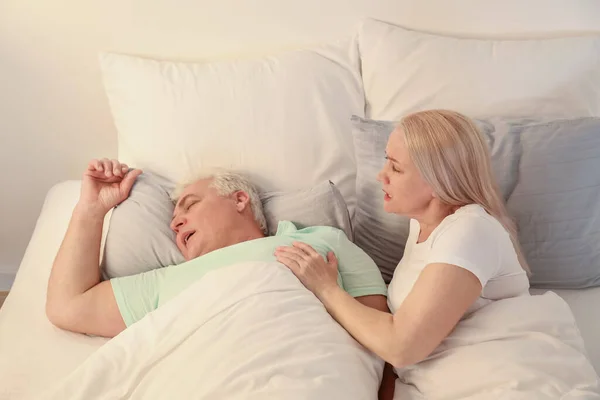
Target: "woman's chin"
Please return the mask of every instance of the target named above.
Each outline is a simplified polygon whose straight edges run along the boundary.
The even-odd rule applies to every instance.
[[[391,205],[389,200],[384,200],[384,206],[383,204],[384,211],[386,211],[388,213],[394,213],[394,210],[392,205]]]

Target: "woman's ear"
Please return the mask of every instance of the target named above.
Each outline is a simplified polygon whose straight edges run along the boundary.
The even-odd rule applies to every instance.
[[[235,192],[234,197],[235,202],[237,211],[241,213],[245,210],[250,203],[250,199],[249,195],[245,192],[241,190]]]

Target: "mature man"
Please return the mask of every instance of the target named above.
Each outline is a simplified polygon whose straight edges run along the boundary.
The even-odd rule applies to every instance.
[[[103,219],[109,210],[127,198],[140,170],[129,170],[128,166],[115,160],[91,160],[83,175],[80,199],[75,208],[65,237],[54,262],[49,280],[46,308],[47,317],[55,325],[66,330],[108,337],[113,337],[178,294],[211,270],[240,262],[253,261],[275,261],[274,253],[277,247],[290,245],[295,241],[302,241],[310,245],[323,256],[333,252],[337,254],[340,273],[338,281],[345,290],[364,304],[387,312],[385,284],[374,262],[339,230],[328,227],[312,227],[299,230],[291,222],[281,221],[276,236],[266,237],[266,224],[259,197],[254,187],[241,176],[230,173],[222,173],[184,185],[178,193],[171,228],[175,231],[177,245],[187,262],[136,275],[102,281],[99,261]]]

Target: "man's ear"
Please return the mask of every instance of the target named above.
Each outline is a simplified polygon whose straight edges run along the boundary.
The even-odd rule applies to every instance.
[[[241,213],[242,212],[250,205],[250,199],[249,194],[244,191],[240,190],[234,193],[234,198],[236,206],[237,211]]]

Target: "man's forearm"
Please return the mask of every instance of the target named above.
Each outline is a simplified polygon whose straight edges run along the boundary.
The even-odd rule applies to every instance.
[[[396,375],[394,371],[392,366],[388,363],[386,363],[384,368],[383,375],[378,395],[378,400],[393,400],[394,396]]]
[[[53,265],[48,286],[48,304],[66,301],[85,292],[100,282],[100,274],[99,263],[103,221],[104,217],[103,213],[99,213],[76,206],[67,231]]]

